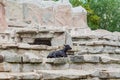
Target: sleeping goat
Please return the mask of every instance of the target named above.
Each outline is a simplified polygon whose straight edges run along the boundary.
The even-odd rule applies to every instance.
[[[68,45],[63,45],[65,46],[62,50],[51,52],[53,53],[48,53],[50,54],[46,57],[49,58],[56,58],[63,57],[67,57],[66,51],[67,53],[67,51],[73,49]]]

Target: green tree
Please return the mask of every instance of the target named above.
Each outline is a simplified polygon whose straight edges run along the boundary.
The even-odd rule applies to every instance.
[[[95,14],[96,14],[101,17],[100,20],[99,28],[104,29],[111,31],[120,31],[120,0],[95,0],[97,1],[91,0],[90,5],[91,9],[94,10]]]

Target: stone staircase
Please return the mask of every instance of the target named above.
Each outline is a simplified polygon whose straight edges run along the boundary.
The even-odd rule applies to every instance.
[[[120,39],[119,41],[120,36],[119,35],[113,36],[117,38],[113,38],[109,37],[114,35],[115,33],[108,34],[105,38],[103,34],[99,35],[93,34],[86,35],[72,36],[73,46],[72,45],[72,50],[68,51],[68,57],[66,58],[46,58],[49,53],[56,50],[62,49],[62,46],[57,46],[53,44],[51,44],[52,46],[36,44],[29,44],[29,42],[34,43],[37,35],[40,34],[45,38],[46,34],[48,36],[52,34],[52,37],[50,37],[55,39],[62,36],[63,40],[68,38],[64,38],[65,34],[64,35],[65,31],[57,31],[57,34],[60,34],[58,35],[54,34],[56,31],[52,30],[52,33],[48,34],[51,30],[44,29],[44,30],[39,33],[39,31],[32,30],[32,31],[28,29],[29,30],[21,29],[23,30],[16,31],[15,35],[12,35],[12,37],[15,37],[11,39],[11,34],[7,33],[7,34],[2,33],[1,36],[1,41],[3,41],[0,45],[0,55],[2,55],[0,58],[0,69],[0,80],[120,80],[120,59],[119,55],[120,51]],[[26,40],[22,40],[27,38],[28,37],[30,38]],[[37,38],[41,39],[41,35]],[[61,44],[64,45],[64,41],[63,43],[59,43]],[[21,40],[19,39],[24,38]],[[35,33],[35,35],[32,34]],[[4,42],[3,40],[4,37]],[[68,42],[70,41],[69,39]]]
[[[56,2],[44,0],[24,0],[18,1],[20,0],[4,0],[6,3],[6,11],[7,21],[9,28],[5,31],[7,32],[0,33],[0,80],[120,80],[120,33],[118,32],[111,32],[103,30],[99,30],[91,31],[87,24],[87,11],[82,7],[81,6],[73,8],[70,4],[68,0],[60,0]],[[68,57],[64,58],[46,58],[47,56],[50,52],[62,49],[64,44],[69,44],[72,48],[72,50],[68,51]],[[3,4],[5,4],[5,3],[1,2]]]

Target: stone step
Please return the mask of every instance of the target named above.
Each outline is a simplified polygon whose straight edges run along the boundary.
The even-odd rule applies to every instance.
[[[88,63],[95,64],[93,63],[107,64],[115,63],[118,64],[120,63],[120,59],[113,58],[108,56],[100,55],[73,55],[75,56],[71,56],[67,58],[48,58],[46,61],[46,63],[55,64],[61,64],[65,63],[63,64],[67,63],[71,63],[69,64],[74,63],[80,63],[84,64]]]
[[[76,80],[83,79],[87,79],[87,77],[88,77],[92,74],[96,72],[97,71],[89,71],[79,70],[70,69],[66,70],[36,70],[36,73],[44,75],[43,76],[43,80]]]
[[[100,69],[84,70],[66,69],[68,70],[34,70],[34,72],[23,72],[25,73],[21,72],[19,73],[1,72],[0,75],[0,80],[120,80],[120,68],[110,68],[104,69],[106,68],[102,69],[102,68]]]
[[[44,75],[43,76],[43,80],[99,80],[103,79],[104,80],[109,80],[107,79],[111,80],[114,79],[115,80],[119,80],[120,78],[120,69],[112,68],[110,69],[105,69],[91,70],[86,70],[88,71],[82,70],[76,70],[72,69],[64,70],[36,70],[36,73]]]
[[[0,74],[0,80],[40,80],[42,76],[41,74],[38,74],[34,72],[30,72],[22,73],[11,73],[3,72],[1,73]]]
[[[2,62],[15,63],[24,64],[28,63],[31,64],[36,63],[40,64],[44,62],[47,63],[56,63],[54,64],[59,63],[72,63],[70,62],[75,63],[99,63],[103,64],[108,63],[106,64],[115,63],[117,64],[120,63],[120,59],[118,58],[110,57],[110,55],[101,55],[103,54],[99,55],[89,55],[91,54],[87,55],[86,54],[80,55],[72,55],[68,57],[64,58],[43,58],[39,56],[34,53],[30,52],[32,53],[28,52],[21,55],[17,55],[17,53],[3,52],[4,53],[0,53],[0,55],[2,55],[4,57],[2,61]]]

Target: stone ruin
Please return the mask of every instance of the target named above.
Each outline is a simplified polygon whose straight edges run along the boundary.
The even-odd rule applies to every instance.
[[[0,29],[3,28],[6,30],[1,30],[0,35],[0,80],[120,80],[120,33],[118,32],[111,32],[104,30],[96,30],[92,31],[88,26],[86,17],[87,13],[85,9],[80,6],[78,7],[73,8],[70,3],[66,0],[59,0],[58,2],[54,2],[50,0],[45,0],[47,1],[41,0],[0,0],[0,8],[2,8],[0,13],[0,20],[1,20],[0,25],[1,23]],[[48,59],[46,58],[49,53],[53,51],[58,50],[62,48],[64,44],[68,44],[72,46],[72,50],[71,50],[67,53],[69,57],[65,58],[58,58]],[[6,15],[5,17],[3,13],[5,8]],[[5,26],[2,24],[8,25],[8,28]]]

